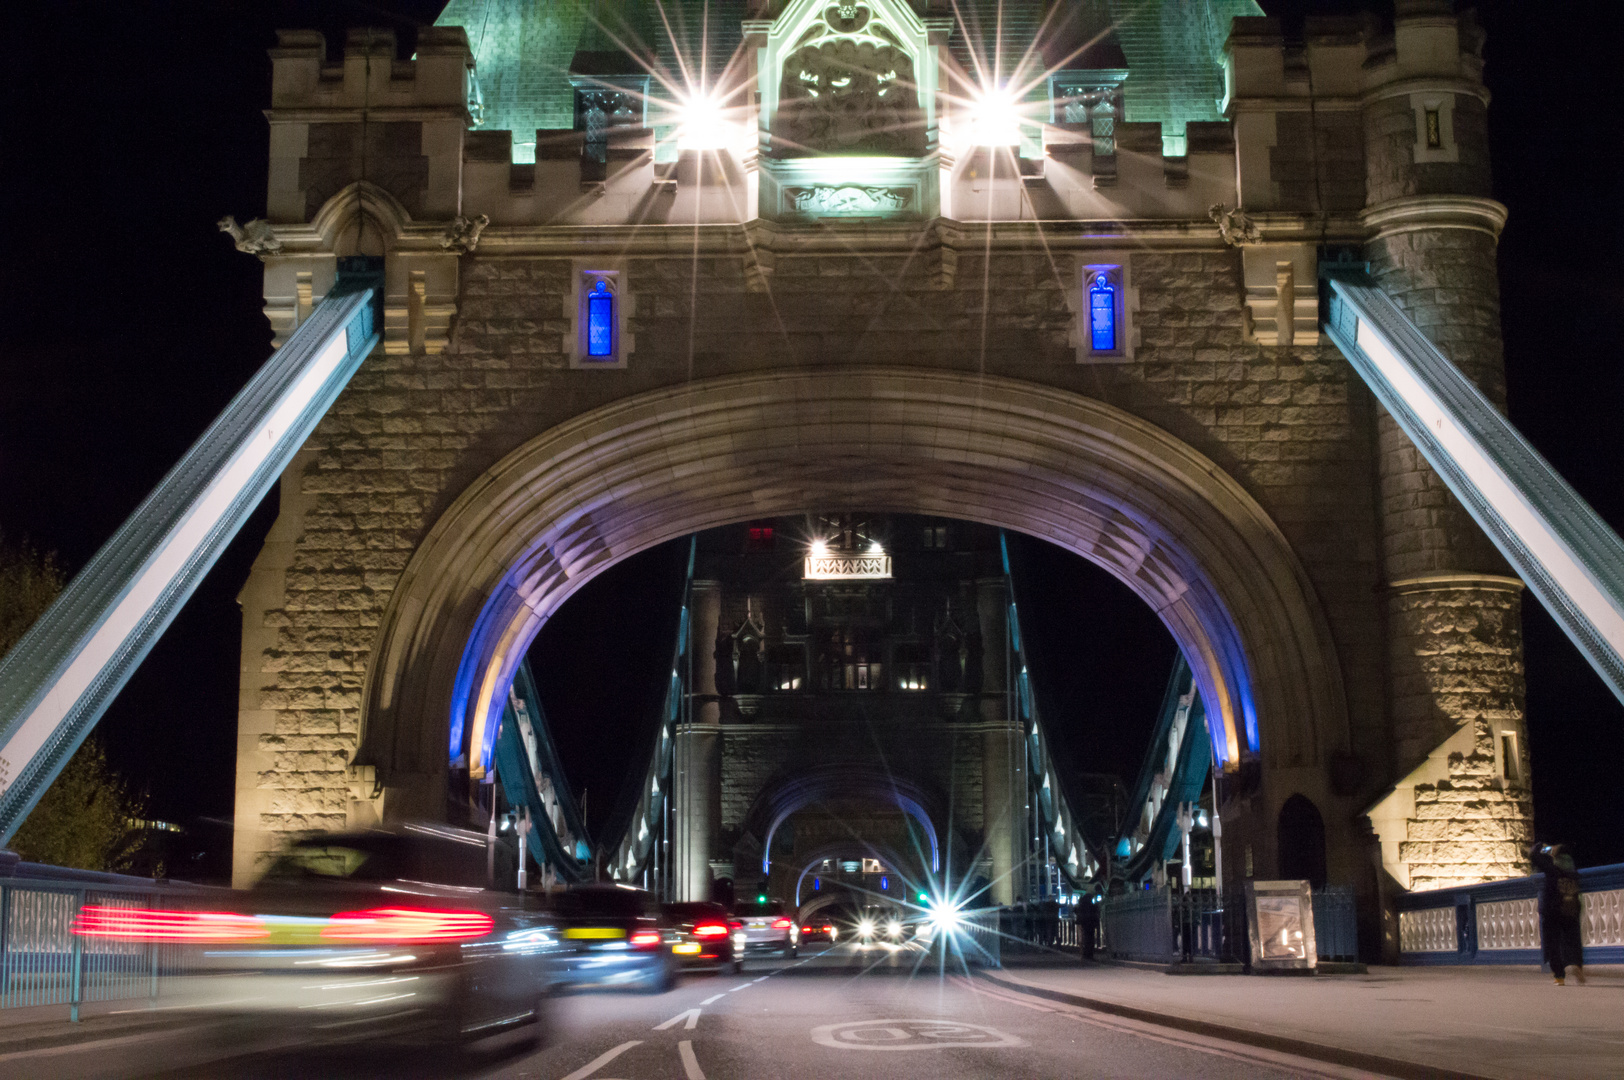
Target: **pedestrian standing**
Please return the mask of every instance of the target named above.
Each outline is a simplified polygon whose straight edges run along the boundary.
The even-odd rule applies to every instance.
[[[1094,957],[1099,924],[1099,909],[1100,895],[1095,892],[1083,897],[1077,908],[1077,916],[1082,957],[1086,961],[1092,961]]]
[[[1561,845],[1535,845],[1530,854],[1532,863],[1544,876],[1539,908],[1543,952],[1557,985],[1565,985],[1566,968],[1572,967],[1577,983],[1585,983],[1580,925],[1581,903],[1580,880],[1570,853]]]

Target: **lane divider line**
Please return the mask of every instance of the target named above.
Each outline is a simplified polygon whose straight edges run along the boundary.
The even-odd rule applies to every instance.
[[[691,1008],[656,1026],[651,1030],[660,1031],[669,1029],[686,1020],[686,1030],[694,1030],[701,1012],[701,1008]]]
[[[765,981],[769,976],[764,975],[752,981],[755,983],[759,983]]]
[[[751,983],[745,983],[732,988],[727,993],[735,993],[748,988],[754,984]]]
[[[584,1066],[562,1078],[562,1080],[584,1080],[626,1051],[641,1044],[642,1040],[629,1040],[607,1051]]]
[[[707,1080],[698,1063],[693,1048],[692,1042],[688,1040],[681,1040],[678,1045],[679,1053],[683,1066],[686,1080]]]
[[[714,995],[702,1001],[700,1006],[708,1006],[719,1000],[725,996],[725,992]]]

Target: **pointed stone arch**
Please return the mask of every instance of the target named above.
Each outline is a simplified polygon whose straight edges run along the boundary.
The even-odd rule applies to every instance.
[[[438,809],[449,759],[472,747],[476,764],[514,668],[547,617],[605,567],[666,540],[727,523],[818,509],[909,513],[965,519],[1026,532],[1071,550],[1105,568],[1152,606],[1188,657],[1208,709],[1216,762],[1231,768],[1245,755],[1260,755],[1274,768],[1315,767],[1347,745],[1348,728],[1341,674],[1327,623],[1299,559],[1260,505],[1220,467],[1164,430],[1097,400],[1012,379],[905,368],[835,367],[731,376],[643,393],[594,410],[540,435],[496,464],[462,493],[420,544],[391,597],[367,671],[359,763],[373,765],[399,813]]]

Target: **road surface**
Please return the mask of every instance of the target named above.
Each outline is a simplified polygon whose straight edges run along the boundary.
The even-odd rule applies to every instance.
[[[549,1044],[538,1050],[521,1035],[502,1036],[453,1055],[372,1048],[312,1049],[242,1023],[178,1023],[82,1044],[0,1052],[0,1076],[45,1080],[237,1080],[430,1078],[456,1080],[822,1080],[861,1076],[887,1080],[954,1080],[1116,1077],[1187,1078],[1365,1077],[1371,1074],[1125,1020],[1023,995],[962,972],[942,972],[919,948],[839,945],[786,961],[751,961],[743,975],[692,974],[664,995],[586,991],[559,998]]]

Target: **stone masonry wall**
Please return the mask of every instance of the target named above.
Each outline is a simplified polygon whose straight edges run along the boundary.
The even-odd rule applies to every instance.
[[[1474,752],[1451,761],[1451,779],[1435,784],[1415,786],[1415,817],[1408,822],[1407,840],[1400,844],[1400,859],[1410,864],[1411,889],[1424,890],[1518,877],[1528,872],[1527,847],[1533,840],[1533,810],[1531,792],[1526,786],[1507,786],[1496,774],[1495,728],[1486,721],[1472,721],[1475,734]]]
[[[636,346],[624,371],[570,371],[561,347],[571,270],[568,259],[475,256],[464,259],[461,307],[445,354],[371,356],[310,439],[303,471],[285,480],[284,504],[304,507],[296,541],[287,546],[279,602],[244,610],[249,630],[275,632],[272,644],[244,665],[244,716],[261,715],[241,761],[273,799],[253,809],[267,834],[341,826],[349,796],[345,768],[356,745],[363,668],[398,575],[433,522],[468,484],[506,453],[572,415],[641,390],[740,371],[827,364],[879,363],[988,372],[1055,386],[1107,401],[1170,431],[1215,461],[1253,494],[1283,530],[1310,574],[1340,650],[1356,751],[1369,762],[1383,761],[1382,648],[1372,470],[1372,402],[1347,364],[1330,347],[1277,349],[1245,340],[1239,252],[1227,249],[1135,253],[1127,260],[1139,347],[1127,363],[1078,364],[1071,337],[1079,266],[1034,239],[1024,247],[984,254],[969,247],[960,254],[954,288],[934,289],[923,258],[900,255],[779,255],[766,293],[747,291],[740,256],[629,258],[625,264]]]

